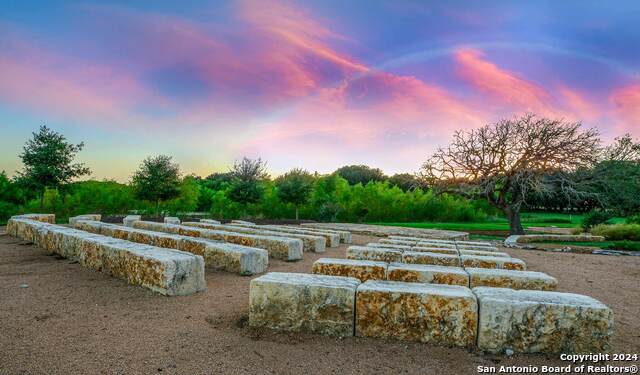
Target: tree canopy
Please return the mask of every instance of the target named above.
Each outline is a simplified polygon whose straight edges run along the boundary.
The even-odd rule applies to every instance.
[[[296,208],[295,219],[298,220],[299,216],[299,206],[308,202],[313,188],[314,178],[308,171],[296,168],[277,178],[275,182],[278,189],[277,194],[279,199],[284,202],[294,204]]]
[[[348,181],[349,185],[355,185],[359,183],[365,185],[369,182],[374,181],[382,181],[386,179],[386,177],[380,169],[376,168],[372,168],[368,166],[364,165],[351,165],[347,166],[344,166],[336,170],[335,173],[343,178]]]
[[[132,177],[131,181],[136,197],[156,203],[156,215],[159,215],[159,207],[161,202],[178,197],[180,193],[181,175],[179,165],[172,162],[172,157],[164,155],[149,157],[144,160]]]
[[[583,130],[580,123],[539,117],[529,113],[512,119],[504,119],[499,122],[468,131],[457,131],[450,145],[445,148],[439,148],[423,166],[423,176],[426,181],[440,191],[451,191],[468,197],[486,199],[489,203],[502,210],[510,221],[510,230],[513,235],[525,233],[520,221],[520,209],[530,191],[542,192],[549,191],[548,179],[543,178],[553,173],[559,178],[565,178],[565,173],[588,167],[596,163],[598,158],[600,141],[598,132],[594,129]]]
[[[231,186],[229,192],[229,198],[234,201],[241,204],[256,203],[262,199],[264,192],[264,187],[261,185],[263,180],[268,179],[269,175],[266,171],[266,163],[259,158],[254,160],[244,157],[241,161],[236,161],[230,171],[232,178]]]
[[[38,133],[32,133],[32,138],[28,140],[19,156],[24,166],[23,170],[17,174],[23,185],[29,186],[37,192],[41,200],[41,209],[45,188],[51,188],[57,189],[69,183],[75,178],[90,174],[91,170],[82,163],[74,163],[77,154],[84,147],[84,143],[74,144],[68,142],[64,136],[44,126],[40,126]]]

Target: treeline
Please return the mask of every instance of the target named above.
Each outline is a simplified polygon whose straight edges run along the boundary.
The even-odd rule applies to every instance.
[[[193,212],[204,212],[217,219],[255,218],[276,219],[293,219],[298,209],[300,219],[327,221],[386,221],[390,222],[433,221],[448,221],[465,222],[480,221],[496,213],[484,201],[472,201],[448,195],[435,195],[431,192],[416,188],[406,191],[385,181],[374,181],[350,185],[347,180],[335,173],[328,175],[313,175],[307,201],[299,204],[284,201],[278,191],[283,187],[274,180],[266,178],[259,181],[257,187],[261,192],[249,203],[237,198],[240,189],[237,180],[229,173],[214,174],[208,177],[186,176],[179,181],[178,195],[174,198],[160,202],[157,212],[156,202],[138,198],[132,185],[108,181],[92,181],[74,182],[61,189],[46,188],[42,201],[31,191],[22,190],[18,183],[8,179],[4,173],[0,176],[0,221],[4,222],[12,215],[22,212],[39,212],[54,213],[61,220],[74,215],[93,212],[109,215],[125,214],[133,211],[151,215],[156,214],[177,215]]]

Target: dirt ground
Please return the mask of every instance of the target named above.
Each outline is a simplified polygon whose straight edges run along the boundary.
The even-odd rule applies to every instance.
[[[78,373],[131,374],[173,373],[188,374],[392,374],[476,374],[476,366],[515,365],[567,365],[555,356],[531,355],[491,356],[472,350],[438,347],[432,345],[358,338],[333,338],[307,334],[284,334],[247,328],[248,294],[250,278],[207,269],[206,276],[208,288],[206,292],[184,297],[164,297],[142,288],[128,285],[122,281],[82,268],[76,263],[47,254],[39,248],[4,234],[4,228],[0,228],[0,374],[74,374]],[[615,313],[615,335],[613,339],[613,352],[640,353],[640,257],[632,257],[555,253],[507,249],[508,253],[526,261],[529,269],[546,272],[559,279],[560,290],[589,295],[609,305]],[[345,245],[322,254],[306,253],[303,261],[292,263],[271,260],[269,271],[310,272],[312,262],[321,257],[344,257]],[[354,243],[366,243],[377,238],[354,236]]]

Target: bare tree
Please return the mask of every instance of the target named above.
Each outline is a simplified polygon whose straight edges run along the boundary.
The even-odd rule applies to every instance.
[[[561,178],[567,172],[593,165],[597,160],[600,150],[599,134],[596,129],[583,130],[579,122],[574,123],[538,117],[532,114],[526,114],[522,116],[508,119],[473,130],[455,132],[452,143],[446,148],[439,148],[422,167],[422,176],[435,191],[456,193],[471,198],[484,199],[504,212],[509,221],[511,234],[523,234],[524,230],[520,220],[520,209],[528,192],[543,192],[548,189],[546,176],[553,175],[554,179]]]
[[[623,161],[640,162],[640,142],[634,141],[631,135],[627,133],[624,136],[615,138],[614,143],[611,145],[605,148],[603,155],[603,160],[608,161]]]

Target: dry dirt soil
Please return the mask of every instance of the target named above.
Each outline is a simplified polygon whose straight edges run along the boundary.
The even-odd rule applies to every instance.
[[[164,297],[147,290],[81,267],[77,263],[46,254],[43,250],[8,235],[0,227],[0,374],[146,374],[165,373],[196,374],[394,374],[474,374],[478,365],[567,365],[555,356],[534,355],[496,356],[465,349],[440,347],[424,344],[357,338],[335,338],[304,334],[287,334],[250,329],[247,325],[249,278],[207,269],[206,276],[208,288],[206,292],[184,297]],[[517,250],[505,250],[512,255],[525,260],[531,270],[547,272],[559,279],[560,290],[589,295],[609,305],[615,313],[614,352],[640,353],[640,257],[591,255]],[[292,263],[271,260],[270,271],[310,272],[312,263],[319,257],[344,257],[345,245],[322,254],[306,253],[303,261]],[[366,243],[377,238],[354,236],[354,243]]]

